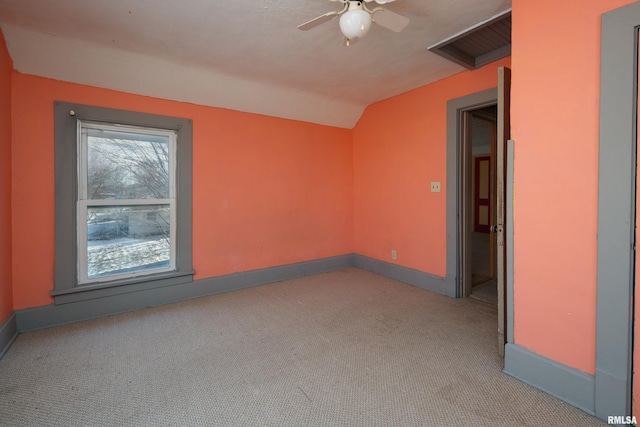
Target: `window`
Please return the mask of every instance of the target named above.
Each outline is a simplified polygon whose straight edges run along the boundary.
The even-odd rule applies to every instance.
[[[78,280],[80,284],[104,281],[163,271],[173,271],[175,266],[175,156],[176,132],[171,131],[134,127],[119,127],[78,120],[79,131],[78,144],[78,189],[77,214]]]
[[[191,121],[184,119],[74,104],[55,102],[56,219],[55,288],[53,294],[57,304],[183,283],[192,280],[191,251]]]

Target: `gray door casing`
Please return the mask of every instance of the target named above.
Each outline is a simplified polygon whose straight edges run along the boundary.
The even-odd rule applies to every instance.
[[[598,214],[597,255],[597,304],[595,395],[595,415],[605,421],[609,415],[631,415],[631,386],[632,378],[634,269],[635,257],[634,244],[636,203],[635,198],[636,161],[638,65],[638,27],[640,23],[640,3],[635,3],[602,15],[600,110]]]

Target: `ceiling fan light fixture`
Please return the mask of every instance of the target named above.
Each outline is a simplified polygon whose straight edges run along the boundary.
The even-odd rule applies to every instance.
[[[387,29],[397,33],[402,31],[409,24],[409,19],[403,16],[382,7],[367,8],[367,3],[374,2],[379,5],[385,5],[396,0],[328,0],[332,2],[340,2],[343,7],[341,11],[333,10],[308,21],[298,26],[298,29],[305,31],[309,30],[323,23],[340,16],[339,23],[341,31],[344,35],[345,45],[349,46],[367,34],[371,27],[373,22]],[[371,19],[374,14],[376,19]]]
[[[362,37],[367,34],[371,26],[372,21],[371,16],[367,11],[360,9],[354,9],[346,12],[341,16],[339,22],[341,31],[347,40],[355,40]]]

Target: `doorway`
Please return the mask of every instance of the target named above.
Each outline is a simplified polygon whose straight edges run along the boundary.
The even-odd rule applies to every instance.
[[[463,126],[469,127],[462,130],[463,139],[462,143],[468,146],[461,151],[469,154],[471,158],[468,163],[471,169],[462,172],[469,175],[462,180],[470,180],[470,184],[465,186],[469,194],[464,194],[465,199],[470,199],[468,212],[464,213],[465,220],[469,222],[468,226],[470,234],[470,247],[471,283],[466,289],[468,297],[496,306],[498,302],[497,283],[495,275],[496,266],[495,239],[496,235],[491,233],[491,225],[495,223],[494,219],[496,207],[495,192],[496,166],[495,155],[497,128],[497,104],[487,106],[465,112],[468,116],[463,122]]]
[[[471,112],[489,107],[497,106],[495,149],[492,157],[495,161],[495,208],[490,215],[492,219],[490,240],[494,240],[495,266],[493,273],[497,286],[498,355],[504,357],[506,344],[513,341],[513,234],[512,219],[513,199],[513,141],[509,140],[510,132],[510,85],[511,71],[505,67],[498,67],[497,87],[447,101],[447,182],[453,184],[447,186],[447,220],[446,224],[447,242],[447,272],[446,281],[447,293],[458,298],[470,296],[472,285],[472,223],[469,218],[472,207],[471,202],[471,173],[472,147],[470,141],[470,127]]]

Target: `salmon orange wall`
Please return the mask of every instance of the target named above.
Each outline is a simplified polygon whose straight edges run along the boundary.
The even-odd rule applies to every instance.
[[[13,67],[11,59],[7,50],[5,40],[2,32],[0,29],[0,326],[13,310],[12,293],[12,281],[11,262],[12,258],[11,243],[11,166],[11,76]]]
[[[49,294],[53,287],[54,245],[54,196],[53,101],[57,100],[182,117],[193,118],[193,264],[198,279],[254,269],[352,253],[353,191],[351,130],[342,129],[128,94],[21,74],[13,72],[13,214],[13,277],[14,309],[50,304],[52,300]]]
[[[354,241],[356,253],[443,277],[446,273],[446,122],[447,101],[497,86],[497,67],[510,65],[510,59],[506,58],[474,71],[466,71],[423,87],[369,106],[354,129]],[[430,193],[431,181],[441,181],[441,193]],[[391,261],[391,250],[396,250],[397,260]]]
[[[552,0],[513,0],[512,67],[512,136],[515,140],[515,200],[514,249],[515,253],[514,330],[516,343],[546,357],[591,374],[595,373],[597,216],[600,49],[601,14],[633,2],[626,0],[556,1]]]

